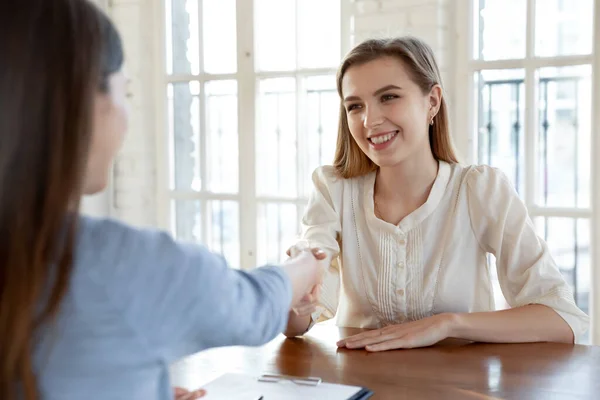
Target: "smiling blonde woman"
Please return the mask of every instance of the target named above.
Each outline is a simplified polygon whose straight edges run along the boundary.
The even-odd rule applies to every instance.
[[[561,275],[544,241],[537,236],[525,206],[503,172],[488,166],[465,166],[458,163],[449,131],[448,113],[438,67],[433,52],[427,44],[413,36],[362,42],[345,57],[338,71],[337,86],[341,104],[337,148],[333,166],[322,166],[313,173],[314,189],[302,221],[303,228],[302,241],[325,250],[328,256],[324,282],[312,291],[317,300],[308,298],[290,314],[286,334],[292,336],[303,334],[316,322],[336,316],[338,326],[376,329],[340,341],[337,345],[349,348],[365,348],[371,351],[428,346],[450,336],[484,342],[525,342],[548,341],[571,343],[578,340],[588,327],[588,317],[576,306],[570,288]],[[487,254],[494,254],[500,287],[511,308],[496,312]]]

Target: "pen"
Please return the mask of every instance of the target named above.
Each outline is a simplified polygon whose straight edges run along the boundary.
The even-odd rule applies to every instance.
[[[261,396],[257,399],[259,400],[263,400],[264,398],[264,396]]]

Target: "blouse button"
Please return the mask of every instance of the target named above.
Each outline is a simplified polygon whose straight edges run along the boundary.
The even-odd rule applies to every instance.
[[[405,292],[404,293],[404,289],[399,289],[398,288],[397,293],[399,296],[403,296]]]
[[[403,261],[401,261],[397,263],[397,267],[401,269],[404,268],[405,265]]]

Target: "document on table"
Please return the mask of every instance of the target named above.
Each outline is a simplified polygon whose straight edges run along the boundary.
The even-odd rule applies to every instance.
[[[301,385],[288,380],[281,380],[277,382],[260,382],[257,376],[233,373],[227,373],[203,386],[207,393],[202,400],[219,400],[223,399],[232,400],[275,400],[283,399],[288,400],[326,399],[331,400],[359,400],[368,399],[374,393],[369,390],[361,387],[327,383],[323,382],[315,386]]]

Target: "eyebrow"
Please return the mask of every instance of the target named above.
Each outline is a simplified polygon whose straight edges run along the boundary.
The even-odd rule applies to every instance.
[[[376,90],[373,94],[373,96],[376,96],[384,92],[392,89],[401,90],[402,88],[395,85],[388,85]],[[357,96],[349,96],[344,99],[344,103],[345,102],[360,100],[361,99]]]

